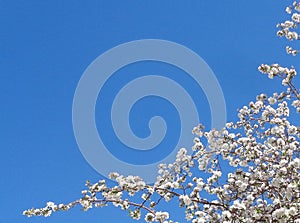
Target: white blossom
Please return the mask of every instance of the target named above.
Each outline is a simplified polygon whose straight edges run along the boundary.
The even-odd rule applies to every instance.
[[[230,223],[235,222],[300,222],[300,139],[299,113],[300,109],[300,91],[295,84],[295,80],[297,73],[294,67],[284,67],[276,63],[271,64],[261,64],[257,69],[262,73],[267,75],[273,81],[280,79],[284,91],[271,94],[260,93],[248,104],[238,110],[237,121],[227,122],[223,129],[212,129],[204,132],[204,127],[201,123],[193,129],[194,139],[194,144],[192,148],[180,148],[173,163],[165,164],[159,164],[157,180],[152,184],[147,184],[138,176],[124,176],[116,172],[109,174],[110,178],[116,181],[115,185],[109,187],[104,179],[92,184],[88,180],[85,189],[81,191],[81,197],[76,200],[66,204],[56,204],[50,201],[42,208],[24,210],[23,215],[30,216],[50,216],[53,212],[62,211],[67,211],[79,204],[85,212],[92,208],[104,207],[111,204],[129,212],[130,217],[137,220],[142,218],[147,222],[171,223],[169,212],[159,210],[161,202],[177,202],[180,207],[184,209],[185,218],[193,223],[216,222]],[[290,41],[299,40],[297,28],[300,23],[300,3],[296,1],[285,9],[291,19],[277,24],[278,29],[277,35],[286,37]],[[297,55],[298,51],[287,45],[286,50],[287,54]]]

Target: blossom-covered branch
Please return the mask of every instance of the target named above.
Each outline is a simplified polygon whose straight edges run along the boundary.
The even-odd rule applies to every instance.
[[[173,164],[159,164],[157,180],[153,185],[146,184],[139,176],[124,176],[112,172],[109,177],[117,182],[115,186],[109,187],[104,179],[93,184],[88,181],[80,199],[67,204],[55,204],[49,201],[44,208],[26,210],[23,214],[29,216],[50,216],[53,212],[66,211],[79,204],[86,211],[92,208],[103,207],[111,204],[129,212],[130,216],[137,220],[143,217],[146,222],[170,222],[171,213],[161,209],[161,203],[176,202],[184,209],[186,218],[194,223],[213,222],[300,222],[300,128],[299,124],[300,102],[300,89],[293,83],[297,73],[294,67],[289,68],[283,67],[278,64],[263,64],[257,69],[271,79],[280,79],[282,84],[286,89],[282,92],[276,92],[269,96],[262,94],[238,111],[238,121],[227,123],[223,129],[213,129],[207,132],[201,124],[193,129],[195,136],[191,154],[184,148],[180,149]],[[292,6],[287,7],[286,12],[292,15],[291,20],[277,25],[280,29],[277,34],[291,40],[299,40],[298,35],[295,30],[300,22],[300,3],[294,2]],[[299,52],[288,47],[287,52],[295,55]]]

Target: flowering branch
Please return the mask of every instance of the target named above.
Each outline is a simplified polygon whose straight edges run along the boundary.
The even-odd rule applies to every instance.
[[[204,126],[200,124],[192,130],[195,135],[193,151],[191,156],[185,148],[179,150],[173,163],[159,165],[157,180],[153,185],[148,185],[138,176],[124,176],[112,172],[109,177],[117,182],[116,186],[108,187],[105,180],[92,184],[88,181],[86,185],[87,189],[82,191],[82,198],[67,204],[55,204],[49,201],[44,208],[24,210],[23,214],[29,216],[50,216],[53,212],[66,211],[77,205],[81,205],[85,211],[95,207],[103,207],[111,204],[129,212],[131,218],[139,220],[143,214],[146,222],[173,222],[169,217],[169,212],[160,211],[160,203],[173,201],[178,203],[185,211],[185,217],[193,223],[214,222],[300,222],[300,133],[299,118],[293,119],[291,114],[297,116],[300,112],[300,91],[293,82],[297,74],[295,67],[288,68],[275,64],[270,65],[262,64],[258,69],[262,74],[267,74],[270,79],[279,78],[286,91],[279,93],[275,92],[271,97],[261,93],[252,101],[238,111],[238,121],[227,123],[223,129],[204,131]],[[291,41],[299,39],[298,33],[294,31],[300,23],[300,4],[295,1],[292,6],[286,8],[287,13],[292,14],[291,19],[278,25],[280,29],[277,34],[285,37]],[[299,52],[287,46],[287,52],[295,55]],[[228,174],[224,173],[223,169],[227,169]]]

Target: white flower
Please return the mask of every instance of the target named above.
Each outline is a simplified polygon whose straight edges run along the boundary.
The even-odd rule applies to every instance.
[[[226,219],[230,219],[232,215],[230,212],[226,210],[227,211],[223,211],[222,214],[223,218]]]
[[[289,14],[291,14],[292,10],[292,8],[290,7],[286,7],[286,12]]]
[[[158,221],[162,222],[163,221],[169,219],[169,213],[167,212],[156,212],[155,215],[155,220]]]
[[[188,205],[192,203],[192,202],[189,196],[187,195],[181,195],[180,194],[179,199],[182,200],[185,205]]]
[[[151,213],[147,213],[145,216],[145,221],[150,223],[154,221],[154,215]]]

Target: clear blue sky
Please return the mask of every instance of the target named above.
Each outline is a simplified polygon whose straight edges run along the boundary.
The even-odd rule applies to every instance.
[[[0,186],[1,196],[0,223],[31,222],[83,222],[131,222],[126,213],[112,207],[82,212],[77,209],[64,213],[55,213],[51,218],[35,217],[29,219],[21,215],[24,209],[43,206],[47,201],[68,202],[78,198],[86,180],[95,181],[103,177],[88,164],[78,149],[72,127],[72,101],[77,84],[86,67],[98,56],[107,50],[122,43],[134,40],[151,38],[168,40],[187,46],[198,54],[209,64],[219,81],[226,99],[228,120],[236,120],[236,109],[254,99],[258,93],[275,91],[280,84],[271,81],[257,72],[257,66],[263,63],[281,62],[287,65],[296,64],[297,59],[285,56],[284,49],[286,42],[276,37],[276,23],[286,18],[284,11],[286,4],[282,1],[261,0],[249,1],[132,1],[78,1],[62,0],[42,1],[0,0],[0,98],[1,102],[0,117],[1,175]],[[199,91],[200,103],[203,107],[203,122],[209,122],[209,109],[203,92]],[[123,160],[130,159],[130,152],[121,154]],[[135,126],[137,131],[147,131],[141,126]],[[151,105],[145,104],[146,108],[137,109],[151,110]],[[96,116],[101,114],[101,108],[97,107]],[[108,135],[106,141],[114,141]],[[145,69],[149,69],[149,64],[145,64]],[[166,66],[162,71],[168,73]]]

